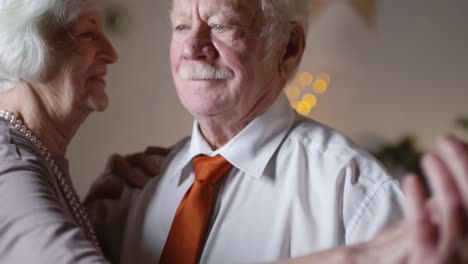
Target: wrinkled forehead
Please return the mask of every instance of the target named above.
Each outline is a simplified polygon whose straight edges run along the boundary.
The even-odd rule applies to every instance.
[[[205,16],[209,17],[221,14],[232,14],[244,19],[249,19],[259,14],[258,13],[261,9],[261,5],[260,0],[173,0],[172,8],[170,12],[172,18],[177,17],[185,17],[190,18],[196,10],[201,16]]]

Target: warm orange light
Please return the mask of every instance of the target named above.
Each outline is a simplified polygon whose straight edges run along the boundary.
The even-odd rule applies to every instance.
[[[320,79],[315,81],[313,87],[314,91],[319,94],[323,94],[327,91],[328,87],[328,85],[325,81]]]
[[[307,103],[302,101],[300,102],[299,102],[296,108],[296,111],[300,114],[305,116],[306,115],[310,114],[312,107]]]
[[[318,100],[317,95],[321,95],[327,92],[329,86],[331,81],[331,77],[326,73],[322,73],[318,74],[316,79],[311,73],[305,71],[298,74],[296,78],[290,82],[288,86],[286,87],[285,92],[290,102],[292,108],[296,110],[299,114],[304,115],[309,115],[314,107],[316,107]],[[304,94],[301,99],[302,94],[310,88],[314,91],[312,92]]]
[[[304,94],[302,101],[303,103],[308,105],[311,108],[315,107],[317,103],[317,97],[315,95],[311,94],[306,94],[305,96]]]

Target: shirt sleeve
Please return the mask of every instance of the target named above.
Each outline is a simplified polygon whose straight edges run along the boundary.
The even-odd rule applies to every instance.
[[[84,236],[79,227],[67,213],[60,200],[56,189],[48,176],[48,172],[38,160],[32,159],[26,159],[20,156],[14,146],[2,145],[0,149],[0,207],[0,263],[25,263],[48,264],[52,263],[69,264],[95,264],[108,263],[99,251]]]
[[[383,230],[401,221],[404,215],[403,205],[404,203],[404,197],[396,180],[390,179],[382,182],[378,182],[368,189],[360,203],[358,203],[357,208],[354,212],[351,223],[346,234],[346,243],[351,244],[363,242],[372,238]]]

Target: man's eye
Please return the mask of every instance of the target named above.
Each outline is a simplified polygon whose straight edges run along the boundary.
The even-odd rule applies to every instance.
[[[188,29],[188,26],[186,25],[179,25],[175,27],[176,31],[183,31]]]
[[[211,27],[215,30],[223,30],[227,28],[223,25],[219,24],[215,24]]]

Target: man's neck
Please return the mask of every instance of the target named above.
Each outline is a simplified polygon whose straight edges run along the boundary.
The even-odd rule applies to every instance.
[[[225,145],[246,127],[255,119],[267,111],[273,104],[280,94],[278,93],[269,93],[259,99],[257,103],[248,111],[246,113],[232,112],[211,116],[196,116],[199,126],[200,133],[212,149],[215,150]]]
[[[220,148],[223,146],[233,138],[249,124],[253,120],[242,122],[241,121],[235,122],[223,122],[223,118],[212,118],[207,119],[203,118],[197,118],[199,125],[199,129],[201,134],[211,148],[211,149],[215,150]]]

